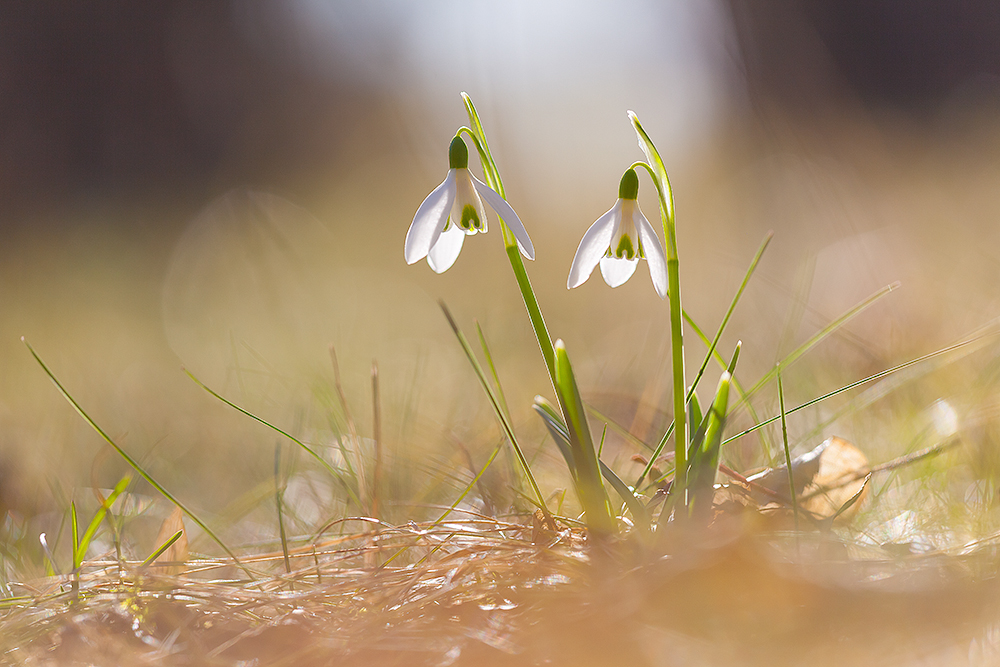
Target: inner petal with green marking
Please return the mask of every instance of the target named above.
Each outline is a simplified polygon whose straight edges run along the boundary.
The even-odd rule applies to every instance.
[[[472,229],[481,230],[483,225],[475,208],[472,204],[466,204],[462,210],[462,215],[460,225],[463,229],[468,230]]]
[[[635,252],[631,238],[627,235],[622,235],[615,251],[614,256],[620,259],[623,258],[631,260],[635,257]]]

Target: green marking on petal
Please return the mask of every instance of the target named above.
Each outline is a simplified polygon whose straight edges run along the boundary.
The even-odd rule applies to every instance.
[[[635,256],[635,252],[631,238],[627,235],[623,235],[620,240],[614,256],[620,259],[623,257],[631,261]]]
[[[630,168],[623,175],[620,182],[619,191],[619,199],[633,200],[637,199],[639,183],[635,170]]]
[[[461,226],[467,230],[473,227],[477,229],[482,229],[482,223],[478,215],[474,206],[470,204],[467,204],[463,207],[462,214]]]
[[[467,147],[463,139],[459,136],[455,136],[451,142],[449,149],[449,167],[453,169],[468,168],[469,156]]]

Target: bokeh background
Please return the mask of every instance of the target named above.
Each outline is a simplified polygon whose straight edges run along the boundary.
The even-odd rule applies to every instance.
[[[666,160],[675,191],[685,307],[704,328],[714,331],[759,244],[770,229],[776,235],[721,345],[725,354],[742,338],[741,373],[748,384],[844,310],[895,280],[902,286],[788,371],[789,402],[797,404],[859,377],[944,346],[993,320],[1000,306],[1000,7],[986,0],[957,3],[772,1],[522,2],[243,0],[235,2],[5,2],[0,5],[0,509],[51,524],[88,485],[111,486],[124,469],[56,392],[19,340],[24,335],[93,417],[176,493],[214,517],[272,475],[275,435],[212,399],[185,376],[182,366],[228,397],[322,447],[345,422],[333,395],[328,345],[335,345],[350,409],[364,437],[372,435],[371,365],[379,364],[383,439],[398,459],[392,473],[399,497],[414,496],[421,475],[459,464],[452,452],[464,448],[479,465],[500,435],[436,302],[444,298],[471,337],[477,318],[491,344],[518,427],[536,447],[544,435],[529,408],[532,395],[551,393],[496,233],[469,239],[456,265],[442,276],[402,260],[403,237],[419,202],[445,176],[447,142],[465,118],[459,91],[476,100],[512,202],[533,237],[538,258],[528,266],[553,336],[565,338],[587,398],[641,438],[652,441],[669,418],[667,309],[650,288],[646,267],[613,292],[596,276],[572,293],[564,285],[579,237],[614,201],[620,172],[640,156],[625,111],[636,111]],[[960,419],[980,423],[993,397],[975,387],[988,357],[910,389],[905,409],[858,410],[817,434],[829,413],[800,414],[788,424],[797,452],[810,449],[828,434],[845,436],[878,460],[906,452],[925,409],[944,397]],[[611,434],[607,452],[627,472],[630,450]],[[759,441],[748,439],[734,463],[759,464]],[[757,398],[761,413],[773,414],[777,400],[771,387]],[[688,364],[696,368],[705,349],[688,334]],[[657,210],[647,180],[639,198],[651,219]],[[567,484],[554,464],[547,488]],[[550,446],[536,456],[558,463]]]

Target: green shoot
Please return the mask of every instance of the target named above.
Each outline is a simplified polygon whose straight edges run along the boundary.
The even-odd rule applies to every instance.
[[[556,365],[556,382],[557,396],[568,427],[570,447],[576,468],[577,491],[586,514],[588,526],[596,537],[603,538],[616,532],[615,522],[610,512],[606,495],[602,484],[596,449],[593,442],[583,405],[564,343],[560,340],[555,343]]]
[[[577,479],[577,469],[574,456],[570,444],[570,435],[566,426],[555,407],[542,396],[535,396],[533,407],[542,419],[554,441],[565,459],[575,484]],[[632,515],[634,524],[645,534],[649,534],[651,530],[651,519],[645,505],[636,496],[633,490],[628,487],[612,469],[598,459],[602,475],[619,495]]]
[[[729,366],[720,378],[714,401],[692,438],[691,455],[687,475],[690,484],[687,493],[686,504],[689,509],[689,515],[707,519],[713,505],[715,479],[719,468],[722,435],[727,415],[729,390],[732,376],[738,360],[741,346],[738,342]],[[678,494],[677,497],[683,501],[684,497]]]

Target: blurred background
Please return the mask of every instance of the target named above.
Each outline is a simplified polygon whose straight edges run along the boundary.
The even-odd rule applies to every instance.
[[[748,385],[837,315],[895,280],[902,285],[788,371],[788,401],[797,404],[865,375],[946,345],[993,320],[1000,302],[1000,6],[987,0],[954,3],[786,0],[458,2],[243,0],[148,2],[3,2],[0,13],[0,508],[26,518],[59,512],[88,485],[111,486],[124,469],[56,392],[18,339],[25,336],[93,418],[175,492],[212,517],[272,475],[275,435],[213,399],[188,379],[181,366],[233,400],[321,446],[330,444],[347,420],[333,395],[328,345],[334,344],[351,412],[363,437],[373,435],[370,366],[379,364],[382,438],[399,459],[393,467],[400,498],[415,495],[408,455],[427,476],[456,463],[463,447],[478,466],[501,436],[436,302],[444,298],[470,336],[478,319],[492,347],[517,425],[536,449],[544,433],[529,409],[532,395],[552,394],[495,230],[469,239],[456,265],[442,276],[402,260],[403,237],[420,200],[445,177],[447,141],[466,120],[459,93],[467,90],[478,106],[512,204],[533,236],[537,260],[528,266],[553,336],[566,339],[587,399],[648,443],[669,421],[667,307],[653,294],[644,265],[627,285],[612,291],[596,276],[574,292],[565,291],[566,274],[582,232],[614,203],[620,174],[640,154],[625,112],[634,109],[664,156],[675,193],[685,308],[708,331],[714,331],[758,246],[770,229],[776,235],[720,346],[725,355],[742,338],[741,373]],[[827,435],[847,437],[877,461],[908,451],[924,410],[944,396],[963,421],[981,426],[992,397],[978,379],[993,356],[936,375],[908,393],[905,407],[857,411],[817,432],[834,410],[802,413],[789,423],[797,452],[810,449]],[[632,476],[625,443],[610,435],[605,457]],[[760,463],[758,440],[729,454],[741,467]],[[565,487],[553,447],[537,454],[555,462],[546,486]],[[769,386],[756,398],[761,414],[772,414],[778,400]],[[688,365],[697,368],[705,348],[688,332]],[[655,221],[655,197],[644,179],[639,200]]]

